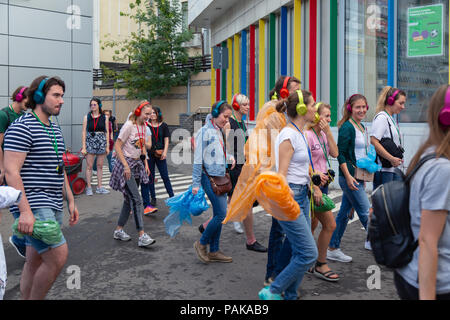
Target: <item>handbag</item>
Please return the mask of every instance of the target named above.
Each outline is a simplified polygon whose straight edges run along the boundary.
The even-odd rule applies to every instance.
[[[393,138],[391,127],[389,120],[387,120],[388,122],[391,138],[384,137],[379,141],[382,146],[388,153],[397,158],[403,159],[403,155],[404,151],[402,147],[397,146],[394,141]],[[393,167],[390,161],[382,157],[381,155],[377,154],[378,158],[379,158],[383,168],[391,168]]]
[[[209,179],[214,193],[219,196],[226,194],[232,189],[232,185],[230,176],[228,172],[225,173],[225,176],[222,177],[218,176],[210,176],[207,172],[203,165],[203,169],[205,173]]]
[[[162,157],[163,151],[163,150],[154,149],[152,153],[154,157],[160,159]]]
[[[369,182],[373,182],[374,178],[374,173],[370,173],[370,172],[366,170],[361,168],[355,167],[355,179],[362,181]]]
[[[325,212],[333,210],[335,207],[335,205],[332,199],[325,194],[322,194],[322,205],[318,206],[313,202],[314,204],[314,211],[317,212]]]

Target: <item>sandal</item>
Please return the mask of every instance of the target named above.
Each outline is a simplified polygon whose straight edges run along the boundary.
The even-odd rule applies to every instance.
[[[315,265],[313,274],[317,277],[326,281],[335,282],[339,280],[340,278],[337,274],[331,270],[328,271],[324,273],[318,271],[317,268],[327,264],[327,263],[316,262],[316,267]],[[338,276],[337,278],[333,278],[331,277],[335,275],[337,275]]]
[[[309,274],[314,274],[314,267],[312,267],[308,269],[307,272]]]

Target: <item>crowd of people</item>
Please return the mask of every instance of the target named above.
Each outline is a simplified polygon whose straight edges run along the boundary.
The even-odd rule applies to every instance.
[[[264,286],[258,294],[261,300],[296,300],[305,274],[309,273],[325,281],[337,282],[341,277],[328,266],[327,259],[347,263],[354,259],[341,250],[341,240],[355,210],[363,227],[367,230],[370,223],[371,205],[366,190],[366,182],[373,182],[374,188],[402,178],[395,169],[403,169],[404,143],[396,117],[405,107],[408,95],[401,89],[385,87],[379,95],[375,116],[369,130],[364,125],[369,107],[366,97],[358,93],[347,98],[342,109],[342,118],[338,123],[337,143],[330,128],[332,107],[325,102],[316,102],[312,93],[302,88],[300,80],[294,77],[281,76],[270,94],[271,100],[265,103],[260,112],[275,121],[266,120],[266,129],[278,132],[267,136],[268,151],[274,149],[272,170],[283,176],[288,183],[291,195],[300,208],[300,213],[294,221],[272,217],[267,248],[257,241],[253,230],[254,220],[252,207],[259,206],[256,200],[240,221],[234,221],[235,231],[246,234],[246,249],[268,254]],[[63,234],[51,243],[35,236],[36,222],[52,220],[62,226],[63,198],[67,201],[71,227],[79,222],[79,214],[64,167],[63,154],[66,148],[60,127],[51,120],[58,116],[64,102],[65,82],[57,77],[39,76],[30,85],[17,88],[12,95],[12,104],[0,111],[0,182],[22,193],[20,202],[10,205],[10,211],[17,223],[17,231],[23,238],[14,234],[9,240],[18,253],[26,259],[20,282],[21,299],[44,299],[67,261],[68,247]],[[144,229],[143,217],[158,211],[155,188],[157,167],[169,198],[174,196],[167,165],[170,136],[168,125],[164,122],[161,109],[143,100],[130,115],[119,131],[110,111],[103,111],[101,99],[91,98],[89,106],[90,110],[83,120],[81,153],[86,156],[86,195],[93,196],[92,175],[97,172],[97,194],[111,193],[102,184],[104,158],[108,159],[111,188],[123,194],[123,204],[112,238],[122,241],[130,241],[132,237],[123,230],[130,216],[135,218],[139,247],[150,247],[156,242]],[[406,266],[395,270],[395,285],[402,299],[450,299],[449,249],[450,207],[450,136],[449,132],[450,86],[444,85],[436,91],[430,102],[428,110],[429,137],[412,159],[409,170],[426,154],[436,153],[436,159],[427,162],[411,180],[411,226],[419,244],[412,261]],[[219,101],[213,105],[204,125],[195,135],[191,193],[196,194],[202,186],[212,206],[212,217],[199,226],[200,239],[194,242],[194,250],[201,263],[231,263],[234,259],[222,251],[221,234],[223,224],[239,183],[250,179],[246,173],[249,154],[249,130],[245,120],[249,111],[249,100],[244,94],[235,94],[231,102]],[[337,181],[343,193],[342,202],[336,218],[331,209],[319,210],[335,177],[330,158],[338,159],[339,167]],[[367,157],[371,146],[375,148],[381,170],[372,175],[357,165],[358,161]],[[0,272],[0,299],[3,295],[5,280]],[[320,221],[321,229],[316,242],[314,234]],[[370,241],[367,237],[363,247],[371,251]],[[4,255],[0,245],[0,256]]]

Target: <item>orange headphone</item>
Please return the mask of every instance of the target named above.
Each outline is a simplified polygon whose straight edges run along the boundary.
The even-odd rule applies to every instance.
[[[289,96],[289,90],[287,89],[288,83],[290,79],[290,77],[286,77],[284,81],[282,89],[280,91],[280,95],[282,99],[287,99]]]
[[[137,116],[137,117],[141,115],[142,109],[144,107],[147,105],[151,105],[150,104],[148,101],[144,101],[141,105],[138,106],[134,112],[135,116]]]
[[[239,103],[236,100],[236,99],[239,94],[240,93],[236,94],[233,97],[233,99],[232,106],[235,111],[239,111],[240,107]]]

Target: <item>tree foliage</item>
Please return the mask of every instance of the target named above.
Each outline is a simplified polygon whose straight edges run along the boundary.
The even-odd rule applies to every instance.
[[[149,99],[167,94],[172,87],[186,85],[188,80],[191,75],[198,72],[198,68],[190,69],[181,69],[176,67],[175,63],[187,63],[189,58],[186,47],[182,45],[193,38],[192,31],[182,29],[182,13],[179,1],[161,0],[153,0],[147,1],[135,0],[130,6],[130,14],[120,12],[122,16],[130,17],[139,27],[137,32],[133,32],[129,38],[123,41],[106,41],[104,46],[114,48],[115,52],[113,58],[115,62],[130,63],[128,68],[120,71],[109,69],[103,66],[104,74],[107,78],[115,80],[115,88],[128,88],[128,98],[141,99]]]

